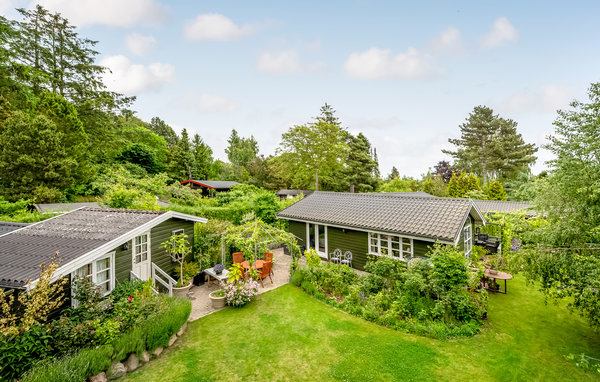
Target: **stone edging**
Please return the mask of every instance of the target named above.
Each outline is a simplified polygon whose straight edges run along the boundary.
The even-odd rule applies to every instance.
[[[150,353],[147,350],[143,351],[139,358],[136,353],[131,353],[124,362],[115,362],[105,371],[88,378],[88,382],[105,382],[123,377],[129,372],[133,372],[151,360],[151,359],[159,357],[164,351],[164,347],[159,347]],[[167,347],[172,347],[176,341],[185,331],[187,327],[187,322],[183,324],[179,331],[170,338]]]

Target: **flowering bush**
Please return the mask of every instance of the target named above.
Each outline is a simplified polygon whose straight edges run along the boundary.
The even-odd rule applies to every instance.
[[[259,283],[256,281],[250,279],[243,282],[231,283],[222,283],[222,287],[225,292],[225,298],[228,305],[236,307],[240,307],[250,302],[258,292]]]

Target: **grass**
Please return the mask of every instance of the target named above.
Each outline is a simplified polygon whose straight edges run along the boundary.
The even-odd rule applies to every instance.
[[[248,380],[285,381],[307,380],[314,381],[364,381],[369,380],[454,381],[489,380],[493,381],[540,380],[599,380],[599,374],[585,373],[563,357],[568,354],[584,352],[595,357],[600,357],[600,336],[578,317],[561,306],[545,305],[542,295],[518,278],[509,282],[509,295],[490,295],[489,318],[481,335],[449,341],[440,341],[390,330],[338,311],[304,293],[298,288],[287,285],[259,296],[258,300],[241,309],[229,308],[193,322],[179,344],[165,351],[164,355],[126,377],[124,381],[244,381]]]

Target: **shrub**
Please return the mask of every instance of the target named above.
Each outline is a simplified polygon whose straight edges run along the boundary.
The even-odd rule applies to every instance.
[[[306,263],[309,268],[313,268],[321,264],[321,259],[320,257],[314,248],[310,248],[312,249],[305,250],[304,254],[306,258]]]
[[[250,280],[243,281],[222,283],[222,287],[225,292],[225,299],[227,304],[234,307],[240,307],[245,305],[251,301],[258,294],[258,290],[259,284],[255,280],[249,279]]]
[[[171,336],[176,333],[187,320],[191,312],[191,301],[172,297],[167,297],[165,300],[164,314],[155,315],[148,320],[145,325],[146,337],[146,348],[151,351],[159,347],[167,345]]]
[[[446,245],[435,245],[434,250],[434,254],[431,259],[434,266],[432,270],[432,287],[441,293],[456,287],[462,287],[467,285],[468,277],[467,272],[466,261],[464,255],[454,248]]]
[[[51,345],[52,339],[45,327],[34,325],[21,335],[12,334],[4,335],[0,334],[0,379],[5,380],[14,380],[18,378],[35,363],[35,361],[46,357],[51,353],[52,349]]]
[[[290,279],[290,283],[295,286],[296,286],[300,287],[304,280],[306,275],[306,271],[302,268],[300,268],[295,270]]]

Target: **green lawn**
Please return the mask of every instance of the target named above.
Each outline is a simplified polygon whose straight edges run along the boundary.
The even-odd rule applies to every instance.
[[[600,380],[596,374],[582,372],[562,356],[567,354],[585,352],[596,357],[600,356],[600,337],[581,320],[561,307],[545,305],[542,296],[528,287],[520,277],[509,282],[509,295],[490,295],[489,318],[483,333],[474,337],[448,341],[439,341],[390,330],[338,311],[307,295],[298,288],[287,285],[259,296],[258,300],[241,309],[229,308],[191,323],[179,343],[161,357],[128,376],[125,381],[244,381],[253,380],[274,381],[297,380],[323,381],[330,380],[359,381],[384,380],[465,380],[533,381]]]

